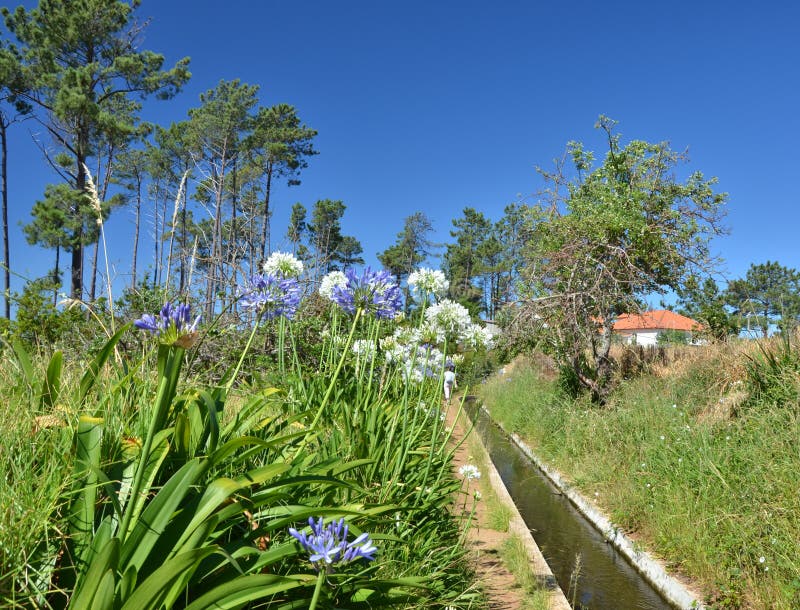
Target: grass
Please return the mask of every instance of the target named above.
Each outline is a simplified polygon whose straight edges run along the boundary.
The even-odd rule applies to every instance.
[[[686,358],[643,377],[624,382],[604,409],[583,400],[571,401],[561,397],[539,364],[519,363],[504,377],[492,380],[482,390],[482,397],[492,414],[505,428],[522,434],[542,459],[559,469],[610,514],[613,520],[677,570],[686,574],[702,586],[713,608],[797,608],[800,603],[800,510],[797,503],[800,496],[800,451],[800,405],[797,398],[800,376],[787,363],[800,361],[795,344],[786,355],[779,344],[767,343],[759,348],[751,343],[689,351]],[[763,386],[778,379],[780,402]]]
[[[500,556],[508,570],[512,573],[517,583],[524,591],[523,606],[524,610],[547,610],[549,606],[549,593],[541,584],[537,578],[530,570],[530,560],[523,540],[518,535],[511,535],[503,544],[500,550]]]

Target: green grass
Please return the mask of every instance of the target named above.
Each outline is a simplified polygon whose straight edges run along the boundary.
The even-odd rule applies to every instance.
[[[530,569],[530,560],[523,540],[518,535],[511,535],[503,544],[500,550],[500,556],[507,568],[513,575],[518,585],[523,589],[523,610],[547,610],[549,606],[549,594]]]
[[[796,399],[779,403],[759,398],[737,398],[736,416],[724,416],[726,402],[752,386],[746,377],[747,354],[731,354],[727,348],[676,366],[665,375],[644,377],[622,384],[607,407],[599,408],[584,400],[570,401],[558,396],[554,384],[529,365],[516,367],[507,379],[494,379],[482,389],[482,397],[496,420],[525,437],[540,457],[570,478],[589,497],[597,497],[599,505],[624,529],[635,531],[646,547],[703,585],[714,608],[750,607],[797,608],[800,603],[800,486],[800,451],[800,407]],[[783,388],[780,396],[797,396]],[[787,375],[778,376],[785,386]]]

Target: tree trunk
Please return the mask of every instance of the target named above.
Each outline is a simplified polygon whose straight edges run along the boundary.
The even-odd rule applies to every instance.
[[[137,258],[140,228],[141,210],[141,177],[137,174],[137,189],[135,215],[135,227],[132,257],[132,272],[131,289],[135,290],[136,286],[137,272]]]
[[[270,227],[270,207],[271,181],[273,170],[272,164],[269,164],[267,171],[267,178],[264,202],[264,213],[262,237],[262,259],[265,259],[271,248],[270,240],[271,238],[269,227]]]
[[[8,201],[7,178],[7,124],[4,116],[0,115],[0,141],[2,149],[0,161],[0,170],[2,185],[2,213],[3,235],[3,256],[4,278],[4,301],[5,307],[4,311],[6,319],[10,319],[11,308],[10,307],[10,265],[9,242]]]
[[[60,260],[60,247],[58,244],[56,247],[55,261],[54,276],[54,283],[53,304],[55,308],[57,306],[58,296],[58,288],[60,276],[59,270]]]
[[[73,233],[70,246],[71,252],[71,297],[74,299],[82,300],[83,296],[83,222],[81,206],[79,202],[73,212],[79,220],[77,227]],[[77,167],[76,190],[84,197],[86,187],[85,156],[80,153],[76,157]],[[79,150],[83,150],[83,147],[79,146]]]

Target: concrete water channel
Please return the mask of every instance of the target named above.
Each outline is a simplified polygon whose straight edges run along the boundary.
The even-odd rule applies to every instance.
[[[475,428],[512,498],[562,589],[575,608],[586,610],[668,610],[673,608],[628,562],[583,515],[579,513],[567,498],[557,490],[538,468],[473,401],[467,401],[466,408]],[[579,568],[576,575],[576,560],[579,556]]]

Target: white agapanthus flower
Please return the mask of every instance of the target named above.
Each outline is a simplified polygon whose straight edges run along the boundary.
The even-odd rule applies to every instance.
[[[279,275],[288,278],[297,278],[302,274],[304,266],[302,262],[290,253],[276,251],[272,253],[262,265],[262,269],[264,273],[269,273]]]
[[[430,307],[425,311],[425,315],[427,322],[433,326],[442,330],[450,338],[455,338],[460,340],[463,333],[471,326],[472,322],[468,310],[460,304],[448,299],[443,299],[442,301]]]
[[[482,476],[479,470],[475,465],[468,464],[460,467],[458,473],[468,480],[478,479]]]
[[[322,296],[332,301],[333,290],[335,286],[339,286],[343,287],[347,285],[348,280],[345,274],[340,271],[333,271],[324,276],[320,283],[319,292]]]
[[[461,337],[466,346],[476,349],[491,349],[493,338],[491,332],[478,324],[471,324],[464,332]]]
[[[408,278],[408,285],[412,287],[413,291],[418,294],[431,294],[439,298],[445,295],[449,287],[449,282],[442,271],[426,268],[421,268],[412,272]]]
[[[359,339],[354,341],[351,347],[352,351],[358,356],[364,357],[366,360],[370,361],[374,358],[375,352],[375,345],[372,341],[364,339]]]

